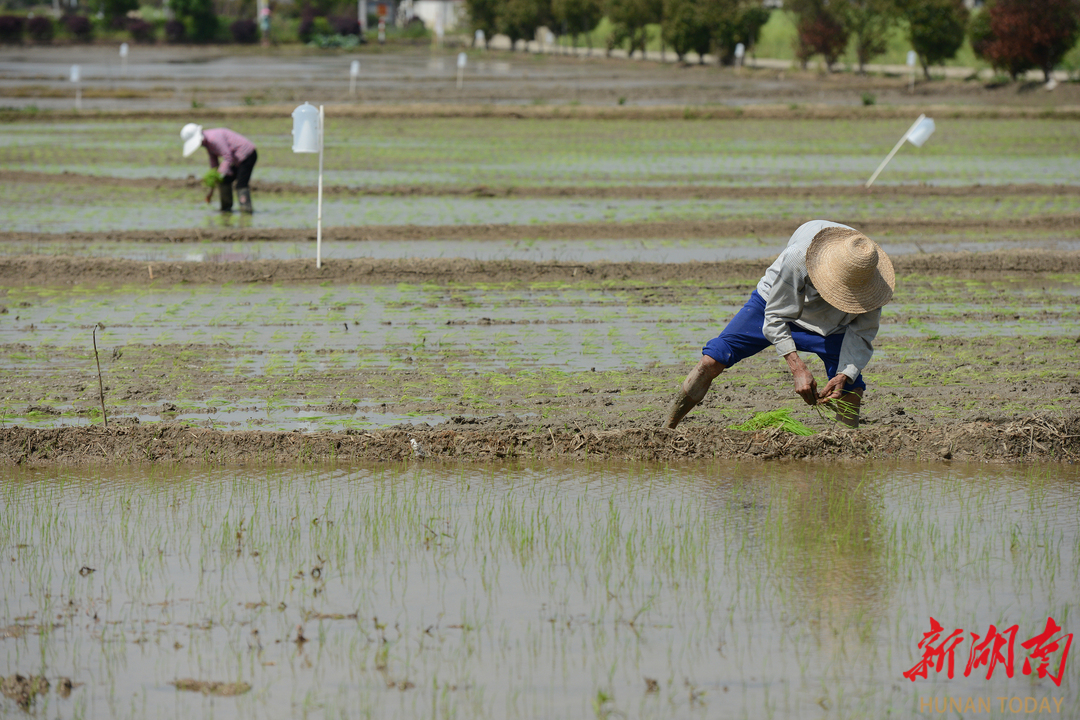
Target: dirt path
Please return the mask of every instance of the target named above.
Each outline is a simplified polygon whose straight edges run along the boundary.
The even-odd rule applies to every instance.
[[[988,461],[1007,462],[1044,460],[1074,462],[1080,458],[1080,416],[1050,417],[1035,415],[1007,421],[983,421],[946,425],[858,430],[830,430],[806,437],[795,436],[777,429],[748,433],[711,426],[673,430],[627,425],[602,429],[578,422],[555,429],[502,419],[452,422],[433,428],[395,428],[371,432],[327,432],[310,434],[249,431],[223,431],[172,424],[104,428],[100,427],[39,430],[12,428],[0,430],[0,466],[23,465],[117,464],[163,462],[195,464],[259,464],[394,461],[426,462],[503,460],[519,458],[671,461],[714,457],[776,460],[808,458],[859,461],[868,460]],[[409,439],[417,439],[423,457],[414,452]]]
[[[680,264],[662,263],[601,263],[534,262],[521,260],[484,261],[463,259],[360,259],[327,261],[319,270],[313,260],[265,260],[215,264],[188,262],[146,263],[127,259],[30,256],[0,257],[0,284],[8,286],[41,285],[68,285],[89,283],[169,285],[179,283],[221,284],[231,282],[258,283],[314,283],[319,282],[385,284],[406,282],[464,283],[485,282],[518,283],[561,281],[566,282],[638,279],[656,281],[679,280],[715,281],[761,275],[771,260],[740,260]],[[1080,253],[1033,250],[898,256],[893,260],[898,274],[957,275],[975,277],[1006,273],[1080,273]]]

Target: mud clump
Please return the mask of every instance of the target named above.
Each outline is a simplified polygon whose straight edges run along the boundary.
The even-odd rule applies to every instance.
[[[250,691],[251,687],[248,683],[242,682],[228,683],[212,681],[203,681],[190,678],[185,678],[170,682],[180,691],[186,691],[197,692],[207,696],[224,697],[231,697],[241,695]]]
[[[26,416],[35,415],[58,416],[62,415],[61,411],[49,406],[35,405],[29,405],[26,410]]]
[[[50,685],[49,681],[43,676],[32,676],[28,677],[16,674],[4,678],[0,684],[0,692],[6,697],[13,701],[27,711],[38,695],[42,695],[48,692]]]

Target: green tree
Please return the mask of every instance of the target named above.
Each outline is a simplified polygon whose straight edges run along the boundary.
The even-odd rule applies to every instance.
[[[513,47],[519,39],[528,41],[534,39],[538,28],[550,22],[551,18],[551,9],[550,0],[504,0],[498,16],[498,30],[509,37]]]
[[[498,20],[499,10],[502,3],[498,0],[465,0],[465,6],[470,20],[470,24],[473,30],[483,30],[485,37],[485,48],[488,44],[492,36],[498,32]]]
[[[612,48],[628,43],[628,55],[632,56],[636,50],[640,50],[644,60],[648,36],[647,25],[661,22],[663,14],[662,0],[607,0],[607,15],[613,26],[612,35],[608,42],[609,53]]]
[[[769,20],[771,16],[771,10],[756,2],[751,2],[748,6],[744,7],[740,13],[739,21],[741,40],[745,45],[748,54],[759,39],[761,30]]]
[[[744,8],[742,0],[705,0],[705,11],[706,21],[709,26],[719,65],[731,65],[734,61],[734,53],[736,45],[741,42],[747,45],[743,38],[743,28],[741,22]]]
[[[563,32],[571,35],[574,48],[576,48],[579,35],[584,34],[591,50],[591,33],[598,25],[603,15],[603,9],[601,0],[552,0],[552,16]]]
[[[218,29],[218,18],[214,11],[213,0],[172,0],[170,4],[177,18],[185,23],[190,37],[197,42],[208,42],[214,39]]]
[[[118,21],[125,19],[128,12],[138,10],[139,6],[138,0],[99,0],[96,4],[96,10],[101,12],[110,25],[116,25]]]
[[[662,31],[664,41],[672,47],[681,62],[689,51],[695,51],[699,56],[699,62],[704,63],[703,55],[709,51],[712,39],[712,29],[709,24],[703,7],[704,3],[699,0],[664,0],[663,24]]]
[[[919,57],[926,79],[930,79],[929,67],[955,57],[964,40],[969,17],[969,13],[962,0],[907,0],[901,7],[908,20],[910,42]]]
[[[838,16],[849,34],[854,40],[854,46],[858,62],[858,70],[860,74],[865,74],[865,65],[874,58],[886,52],[889,32],[897,22],[899,13],[895,0],[846,0],[838,5]]]

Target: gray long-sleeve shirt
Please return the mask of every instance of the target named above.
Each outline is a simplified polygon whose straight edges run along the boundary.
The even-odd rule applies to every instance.
[[[774,345],[781,357],[797,350],[788,325],[789,321],[812,332],[825,336],[846,331],[840,353],[838,371],[852,380],[856,379],[873,355],[873,341],[879,329],[881,309],[861,314],[846,313],[828,304],[812,284],[806,269],[806,252],[815,235],[826,227],[848,227],[838,223],[815,219],[800,226],[791,237],[786,248],[768,269],[757,286],[758,293],[766,302],[763,334]]]

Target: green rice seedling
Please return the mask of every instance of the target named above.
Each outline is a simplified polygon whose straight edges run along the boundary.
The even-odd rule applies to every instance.
[[[799,421],[790,417],[792,410],[785,408],[759,413],[749,420],[741,424],[729,426],[733,429],[748,432],[762,430],[774,427],[778,427],[791,434],[806,436],[813,435],[815,431]]]

